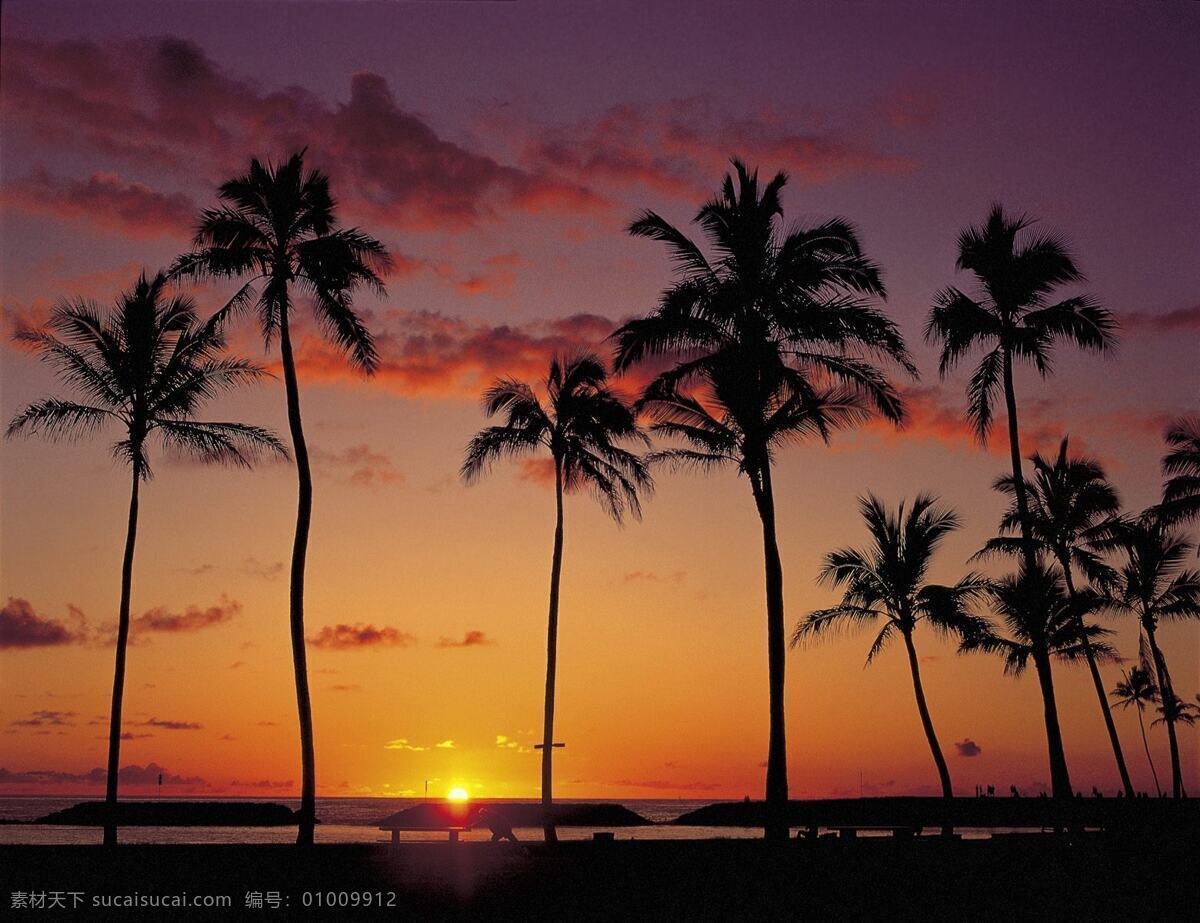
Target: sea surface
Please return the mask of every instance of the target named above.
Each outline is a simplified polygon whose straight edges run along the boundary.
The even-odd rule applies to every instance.
[[[558,827],[560,840],[586,840],[599,831],[611,831],[618,840],[648,840],[737,839],[762,837],[762,827],[731,827],[677,826],[670,823],[682,814],[715,802],[711,800],[653,800],[571,799],[571,803],[618,803],[652,822],[644,827]],[[100,800],[95,796],[54,797],[32,796],[0,796],[0,821],[21,821],[25,823],[0,823],[0,845],[75,845],[100,844],[103,835],[99,827],[30,824],[32,820],[84,801]],[[378,830],[378,822],[393,813],[421,803],[421,798],[317,798],[317,813],[320,821],[315,833],[317,843],[388,843],[391,833]],[[232,844],[295,842],[295,827],[122,827],[119,839],[125,843]],[[414,831],[401,833],[402,841],[446,841],[446,833]],[[298,809],[299,799],[222,797],[214,800],[270,801]],[[542,829],[517,827],[514,831],[521,840],[538,841],[543,838]],[[965,839],[986,838],[1000,830],[956,828]],[[460,833],[462,841],[485,841],[491,837],[488,830]],[[161,800],[195,801],[204,799],[193,797]],[[480,800],[480,803],[503,804],[506,800]],[[527,803],[533,799],[510,799]]]

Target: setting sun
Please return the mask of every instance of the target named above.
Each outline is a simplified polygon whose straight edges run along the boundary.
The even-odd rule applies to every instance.
[[[464,789],[460,787],[456,787],[451,789],[447,795],[447,800],[454,802],[466,802],[469,798],[469,793]]]

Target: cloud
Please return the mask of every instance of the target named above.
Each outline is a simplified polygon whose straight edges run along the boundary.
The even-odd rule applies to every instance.
[[[353,486],[366,488],[404,485],[405,477],[396,467],[390,456],[373,449],[366,443],[348,447],[340,452],[330,452],[317,447],[310,448],[310,455],[314,469],[320,475],[330,477]]]
[[[455,648],[463,648],[492,645],[496,643],[480,630],[470,630],[465,633],[462,639],[458,640],[444,636],[439,639],[436,645],[440,649]]]
[[[426,751],[428,747],[411,745],[407,739],[403,738],[399,738],[386,742],[383,749],[392,750],[404,750],[416,752]]]
[[[497,734],[495,737],[495,744],[497,748],[514,750],[520,753],[525,753],[532,752],[532,749],[521,744],[516,740],[512,739],[505,735]]]
[[[978,756],[982,752],[982,748],[970,738],[965,738],[961,741],[954,742],[954,744],[957,754],[962,757],[970,758]]]
[[[687,782],[678,782],[660,779],[638,780],[621,779],[611,783],[612,785],[628,787],[662,790],[677,790],[710,791],[718,790],[724,786],[717,783],[712,783],[695,781]]]
[[[30,770],[13,772],[0,767],[0,785],[54,785],[77,784],[100,785],[105,783],[107,776],[106,770],[98,767],[85,773],[77,773],[55,770]],[[122,767],[118,773],[118,779],[122,784],[135,786],[156,785],[161,774],[163,785],[177,786],[205,786],[205,779],[195,776],[186,777],[171,773],[156,763],[151,762],[145,766],[129,765]]]
[[[149,733],[138,733],[126,731],[121,733],[120,739],[124,741],[129,741],[139,739],[151,738],[156,735]],[[94,739],[103,740],[107,740],[109,735],[99,735]]]
[[[435,746],[438,749],[457,749],[456,745],[454,741],[449,739],[437,743]]]
[[[219,604],[202,609],[196,606],[190,606],[182,613],[171,612],[164,606],[156,607],[133,619],[131,623],[131,631],[136,634],[149,632],[172,633],[184,633],[198,631],[205,628],[227,622],[240,612],[242,607],[239,602],[223,597]]]
[[[520,458],[516,479],[542,487],[552,487],[555,483],[555,471],[553,459],[549,458]]]
[[[183,239],[190,237],[190,228],[197,212],[197,205],[187,196],[179,193],[165,194],[140,183],[128,181],[113,173],[95,173],[85,180],[74,180],[53,176],[41,168],[24,179],[6,183],[0,189],[0,205],[17,208],[28,212],[90,223],[107,230],[114,230],[131,237],[152,238],[168,235]]]
[[[198,45],[178,37],[103,42],[8,40],[3,63],[4,115],[12,129],[35,136],[40,143],[82,155],[101,155],[185,180],[243,169],[247,151],[287,152],[309,145],[308,161],[329,170],[342,199],[358,220],[409,228],[466,227],[508,212],[595,211],[605,202],[578,181],[554,175],[545,169],[501,163],[489,154],[447,140],[424,118],[399,106],[383,76],[363,71],[351,76],[347,101],[334,104],[299,86],[269,91],[223,72]]]
[[[371,624],[358,623],[351,625],[342,623],[334,626],[325,626],[315,635],[307,638],[307,642],[314,647],[332,650],[347,650],[361,648],[392,647],[408,647],[417,644],[417,638],[412,634],[391,626],[377,627]]]
[[[282,789],[289,789],[293,788],[293,780],[272,780],[266,779],[251,781],[239,781],[237,778],[230,781],[230,788]]]
[[[824,183],[850,175],[907,173],[917,166],[909,157],[884,151],[862,131],[831,127],[825,113],[780,111],[770,108],[734,115],[723,112],[712,98],[696,96],[648,104],[623,103],[565,125],[546,128],[530,121],[496,125],[520,146],[519,161],[529,169],[546,171],[565,180],[611,189],[640,189],[692,200],[711,194],[714,179],[728,169],[731,152],[737,152],[751,167],[759,163],[788,171],[807,183]],[[911,121],[902,126],[894,119],[890,128],[918,127]]]
[[[336,684],[329,687],[332,691],[346,692],[357,691],[362,687],[356,684]]]
[[[9,723],[14,726],[25,727],[58,726],[74,726],[75,722],[67,719],[77,717],[77,713],[70,711],[40,710],[32,713],[29,718],[15,720]]]
[[[1134,332],[1167,333],[1193,331],[1200,331],[1200,302],[1198,304],[1161,313],[1138,311],[1125,312],[1120,316],[1122,326]]]
[[[61,622],[39,615],[27,599],[9,596],[7,603],[0,610],[0,649],[22,649],[59,646],[82,642],[87,639],[86,621],[78,607],[69,606],[68,611],[75,626],[66,625]]]
[[[284,561],[262,562],[253,557],[246,557],[241,564],[241,570],[244,574],[269,581],[277,579],[284,571]]]
[[[609,350],[604,341],[618,323],[601,315],[583,313],[516,324],[491,325],[481,321],[432,312],[387,309],[370,318],[381,360],[371,384],[409,395],[477,398],[481,388],[500,375],[535,380],[544,377],[550,356],[597,349],[605,356]],[[361,386],[364,380],[348,366],[341,351],[311,330],[297,336],[296,360],[308,380]],[[633,376],[626,386],[632,392],[640,380]]]
[[[660,574],[654,571],[638,570],[625,573],[624,578],[625,583],[634,583],[657,582],[675,584],[680,584],[687,578],[687,572],[681,570],[666,574]]]
[[[154,727],[167,730],[198,730],[202,728],[201,724],[192,722],[163,719],[159,719],[154,716],[144,721],[137,723],[137,726],[146,727]]]

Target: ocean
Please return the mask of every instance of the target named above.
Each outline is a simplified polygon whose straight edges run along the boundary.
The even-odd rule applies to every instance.
[[[371,843],[388,841],[389,834],[377,829],[379,819],[422,802],[419,798],[318,798],[316,840],[325,843]],[[289,843],[295,839],[295,827],[124,827],[119,834],[123,843]],[[620,828],[562,827],[557,831],[561,840],[590,839],[597,830],[611,830],[617,839],[679,839],[750,838],[762,836],[761,828],[666,826],[619,827]],[[0,823],[0,844],[52,845],[101,843],[101,829],[94,827]],[[95,797],[0,796],[0,820],[30,821]],[[616,801],[655,824],[664,824],[687,812],[713,802],[709,800],[644,800]],[[445,833],[414,831],[401,834],[404,841],[445,841]],[[514,831],[522,840],[542,840],[541,828],[518,828]],[[276,802],[298,809],[298,799],[276,798],[249,798],[241,800]],[[463,841],[490,839],[487,829],[461,834]],[[610,799],[591,799],[594,803],[615,803]],[[195,797],[163,800],[202,800]],[[589,799],[571,799],[579,803]],[[527,802],[535,799],[513,799]]]

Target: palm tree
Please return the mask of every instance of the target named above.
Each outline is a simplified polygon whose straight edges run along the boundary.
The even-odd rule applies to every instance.
[[[1114,531],[1114,536],[1102,547],[1117,548],[1125,558],[1118,570],[1109,602],[1114,609],[1137,616],[1151,651],[1160,699],[1165,703],[1173,703],[1177,700],[1165,658],[1157,640],[1157,629],[1161,620],[1176,621],[1200,619],[1200,571],[1184,568],[1195,547],[1152,508],[1138,518],[1125,521]],[[1176,728],[1178,710],[1167,707],[1164,714],[1171,754],[1173,797],[1183,797],[1183,784]]]
[[[618,524],[627,512],[640,519],[641,497],[654,487],[644,459],[617,444],[623,441],[647,442],[632,408],[609,386],[605,365],[595,354],[564,359],[553,357],[545,383],[545,403],[527,383],[508,378],[496,380],[483,396],[483,409],[488,418],[504,413],[504,424],[483,429],[468,444],[460,474],[464,481],[472,484],[485,474],[496,459],[521,457],[546,450],[554,467],[556,516],[550,581],[541,776],[544,837],[549,843],[557,840],[552,808],[552,765],[560,583],[564,535],[564,494],[587,488]]]
[[[1089,591],[1081,592],[1073,599],[1067,594],[1063,580],[1057,573],[1038,562],[1031,572],[1022,566],[1019,572],[996,581],[990,589],[992,604],[1007,633],[1002,635],[995,627],[965,631],[959,651],[994,653],[1004,658],[1006,675],[1021,675],[1032,659],[1038,678],[1043,703],[1053,798],[1070,799],[1073,795],[1060,729],[1051,664],[1053,660],[1073,662],[1084,657],[1082,639],[1087,638],[1094,658],[1115,659],[1114,651],[1102,638],[1110,632],[1095,626],[1081,626],[1081,614],[1095,611],[1102,607],[1101,597]]]
[[[1016,360],[1030,361],[1044,378],[1052,372],[1052,353],[1056,340],[1067,338],[1083,349],[1105,353],[1113,347],[1115,323],[1109,311],[1085,294],[1050,302],[1058,286],[1084,281],[1064,241],[1051,234],[1033,236],[1024,233],[1034,222],[1026,217],[1009,217],[999,204],[993,206],[984,226],[964,229],[959,235],[957,268],[974,273],[979,289],[974,298],[955,287],[947,287],[937,295],[926,326],[926,340],[942,342],[939,372],[943,377],[978,346],[988,349],[972,376],[967,389],[969,418],[980,441],[985,440],[993,424],[993,403],[1001,390],[1006,404],[1013,491],[1024,547],[1024,564],[1028,571],[1036,570],[1036,547],[1029,518],[1022,464],[1013,371]]]
[[[130,604],[140,485],[152,477],[147,449],[154,433],[165,448],[194,455],[202,461],[250,467],[263,450],[285,456],[285,448],[270,430],[239,423],[197,421],[194,416],[203,404],[222,392],[256,380],[267,373],[247,360],[221,355],[225,345],[223,329],[231,304],[202,324],[190,296],[165,297],[166,279],[161,273],[148,280],[144,273],[109,311],[82,298],[57,304],[45,328],[21,331],[15,337],[56,368],[61,379],[83,402],[51,397],[32,403],[11,419],[6,435],[39,434],[51,440],[69,440],[93,434],[111,422],[120,426],[123,437],[113,445],[114,456],[131,467],[132,483],[122,572],[107,767],[104,845],[117,844],[116,816],[123,694],[130,623]]]
[[[864,627],[885,620],[866,657],[868,666],[897,633],[904,641],[920,719],[937,769],[944,798],[954,797],[948,767],[935,733],[923,689],[913,634],[921,621],[942,633],[960,633],[973,618],[968,608],[987,594],[989,582],[978,574],[969,574],[952,586],[927,584],[925,580],[932,558],[945,536],[961,527],[960,519],[953,511],[937,507],[935,497],[920,494],[906,513],[903,501],[894,515],[888,513],[879,499],[870,495],[859,500],[861,513],[874,541],[869,549],[846,548],[827,553],[818,580],[844,592],[841,602],[830,608],[810,612],[794,629],[792,647],[838,629]]]
[[[706,468],[728,464],[747,477],[762,526],[765,565],[770,730],[766,778],[766,837],[786,840],[788,794],[784,708],[785,652],[783,573],[777,538],[772,472],[773,457],[783,446],[814,435],[827,440],[832,429],[863,419],[873,409],[897,424],[904,416],[898,392],[873,360],[895,361],[915,377],[916,373],[896,325],[866,300],[885,295],[878,267],[864,255],[854,228],[841,218],[783,232],[780,193],[788,178],[781,172],[761,189],[757,176],[736,159],[719,195],[701,208],[696,218],[713,256],[660,216],[647,211],[629,227],[630,234],[664,242],[677,268],[677,278],[650,315],[627,323],[614,333],[618,371],[655,357],[678,363],[652,380],[641,401],[656,421],[655,431],[683,440],[688,446],[658,454],[660,460]]]
[[[1158,690],[1153,678],[1153,673],[1148,661],[1140,665],[1132,667],[1127,673],[1123,672],[1124,680],[1116,684],[1110,694],[1122,708],[1136,707],[1145,752],[1156,788],[1156,793],[1161,796],[1162,792],[1148,743],[1144,721],[1144,712],[1147,704],[1158,703]]]
[[[298,478],[297,520],[290,571],[290,627],[301,744],[302,784],[297,843],[312,844],[315,819],[315,756],[304,635],[304,577],[312,507],[312,478],[308,451],[302,425],[298,381],[290,331],[296,291],[307,296],[320,327],[358,369],[369,375],[378,363],[374,340],[353,306],[353,293],[363,285],[381,295],[385,292],[380,276],[391,263],[382,243],[358,230],[337,227],[335,206],[326,176],[317,170],[304,171],[303,150],[277,166],[252,159],[248,173],[224,183],[217,192],[224,205],[202,212],[192,252],[180,257],[171,271],[177,276],[243,278],[262,283],[255,308],[267,347],[278,333],[284,377],[288,419]]]
[[[1052,462],[1037,453],[1030,457],[1034,475],[1024,484],[1030,537],[1038,549],[1051,555],[1060,568],[1069,598],[1078,597],[1073,573],[1077,567],[1091,582],[1104,583],[1112,574],[1092,545],[1120,513],[1120,503],[1099,462],[1090,458],[1068,456],[1068,438],[1064,438]],[[1088,665],[1126,797],[1135,795],[1099,669],[1086,634],[1081,634],[1084,658]],[[1021,523],[1016,502],[1016,486],[1012,477],[1003,477],[996,482],[995,488],[1010,497],[1012,504],[1000,523],[1001,536],[990,540],[977,557],[999,553],[1022,554],[1023,539],[1019,538]]]
[[[1161,515],[1173,522],[1185,522],[1200,517],[1200,418],[1182,418],[1172,423],[1165,434],[1169,451],[1163,460],[1163,471],[1169,478],[1164,488]]]

